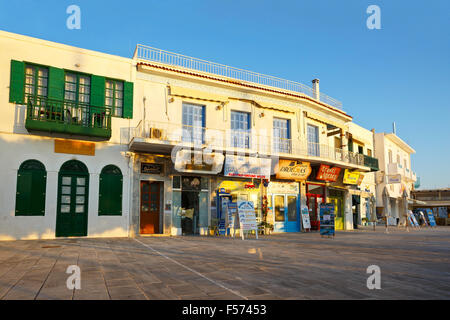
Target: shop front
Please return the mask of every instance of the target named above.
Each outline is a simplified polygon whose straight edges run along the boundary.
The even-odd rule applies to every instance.
[[[279,182],[271,181],[268,186],[267,191],[267,196],[269,212],[272,212],[268,219],[272,218],[271,221],[274,227],[274,232],[299,232],[301,228],[300,227],[300,190],[298,182]]]
[[[344,230],[345,226],[345,218],[344,205],[345,197],[344,190],[340,190],[335,188],[329,188],[328,193],[328,202],[332,203],[334,204],[335,212],[335,230]]]
[[[221,223],[223,228],[225,221],[228,221],[226,215],[228,203],[236,203],[239,201],[252,201],[255,209],[255,215],[258,223],[262,222],[262,202],[264,191],[264,185],[263,181],[267,181],[270,179],[271,165],[271,158],[263,158],[244,156],[231,155],[227,154],[225,158],[223,176],[212,179],[211,190],[214,190],[215,196],[214,202],[216,209],[216,214],[211,217],[211,219],[217,219],[220,227]]]
[[[321,164],[320,166],[312,168],[312,173],[306,184],[306,196],[308,209],[310,214],[311,228],[313,230],[320,230],[320,219],[319,215],[320,211],[320,204],[326,203],[327,199],[326,195],[327,191],[327,185],[334,183],[338,180],[342,169],[338,167],[331,167],[328,165]],[[335,205],[335,210],[339,209],[339,205],[344,202],[339,200],[341,196],[336,194],[337,197],[328,197],[328,202],[332,201]],[[343,217],[337,217],[337,213],[335,216],[335,224],[339,225],[343,224]]]

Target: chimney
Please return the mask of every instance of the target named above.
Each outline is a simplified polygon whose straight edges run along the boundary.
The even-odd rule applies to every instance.
[[[394,121],[393,124],[393,133],[396,134],[396,125]]]
[[[312,80],[313,96],[316,100],[320,100],[320,95],[319,82],[319,78],[318,80],[317,78]]]

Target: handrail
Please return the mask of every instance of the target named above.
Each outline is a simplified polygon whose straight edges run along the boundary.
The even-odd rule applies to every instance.
[[[139,44],[136,47],[136,57],[139,59],[156,62],[217,75],[242,81],[249,82],[304,94],[314,99],[318,100],[338,109],[342,110],[342,103],[339,101],[323,93],[317,94],[314,89],[301,83],[272,76],[262,74],[217,63],[176,53]]]

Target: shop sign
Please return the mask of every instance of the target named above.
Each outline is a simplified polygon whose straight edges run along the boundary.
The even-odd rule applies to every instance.
[[[258,237],[257,233],[257,223],[255,213],[254,205],[252,201],[238,201],[237,203],[239,222],[242,239],[244,239],[244,232],[246,231],[250,231],[254,230],[256,234],[256,237]]]
[[[146,174],[161,174],[163,171],[163,164],[157,163],[141,163],[141,173]]]
[[[271,158],[264,158],[250,157],[230,155],[226,155],[225,162],[224,172],[224,176],[233,177],[251,178],[262,179],[270,179],[271,167]]]
[[[339,176],[341,169],[342,168],[336,167],[331,167],[327,165],[322,164],[320,167],[316,177],[317,180],[320,180],[332,182],[336,182]]]
[[[346,168],[344,172],[343,183],[345,184],[358,185],[360,181],[361,174],[359,171],[355,171],[351,172],[351,171],[347,169]]]
[[[285,160],[279,160],[278,164],[275,170],[277,179],[286,179],[299,181],[303,181],[307,179],[311,172],[311,167],[309,162],[303,162],[297,163],[297,161]]]
[[[267,192],[270,194],[298,194],[300,193],[299,184],[298,182],[277,182],[271,181],[268,186],[268,188]]]
[[[57,153],[75,154],[82,155],[95,156],[95,143],[91,142],[76,141],[74,140],[54,139],[54,152]]]
[[[401,175],[399,174],[397,175],[390,175],[386,176],[387,178],[387,183],[390,184],[398,184],[402,182]]]
[[[219,153],[203,153],[203,152],[187,150],[183,149],[184,150],[179,150],[176,154],[176,159],[174,167],[178,172],[183,172],[203,174],[217,174],[222,170],[224,158],[223,154]]]
[[[331,203],[326,203],[328,204],[320,204],[320,235],[333,236],[335,235],[335,205]]]

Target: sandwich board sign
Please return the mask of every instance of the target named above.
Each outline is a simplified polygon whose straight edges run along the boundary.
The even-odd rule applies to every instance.
[[[324,203],[320,204],[320,235],[323,236],[335,236],[335,211],[334,213],[335,208],[334,204],[331,203],[323,204]]]
[[[256,239],[258,239],[257,221],[256,220],[254,205],[252,201],[237,201],[237,216],[239,220],[240,232],[243,241],[244,239],[244,234],[250,232],[254,230],[256,235]],[[233,238],[235,235],[235,228],[234,230]]]
[[[423,211],[419,211],[421,217],[423,221],[425,226],[429,226],[428,225],[427,219],[426,219],[424,214]]]
[[[308,229],[310,232],[311,228],[310,219],[308,207],[306,206],[302,206],[301,209],[302,222],[304,230],[306,231]]]
[[[408,213],[409,220],[412,226],[417,227],[419,227],[419,225],[414,214],[413,214],[411,210],[409,210]]]
[[[231,229],[235,229],[235,218],[237,211],[237,203],[235,202],[228,202],[227,205],[227,235],[231,235]]]
[[[427,214],[430,226],[432,227],[436,227],[436,223],[432,210],[428,209],[427,209]]]

